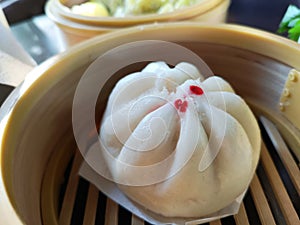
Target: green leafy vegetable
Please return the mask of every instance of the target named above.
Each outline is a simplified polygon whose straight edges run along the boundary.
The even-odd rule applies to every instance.
[[[293,40],[298,41],[300,44],[300,9],[297,7],[293,5],[290,5],[287,10],[279,26],[278,33],[283,34],[287,33],[289,38]]]

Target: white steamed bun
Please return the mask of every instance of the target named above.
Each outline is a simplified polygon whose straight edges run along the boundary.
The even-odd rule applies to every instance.
[[[226,81],[217,76],[212,76],[204,80],[197,68],[188,63],[180,63],[172,69],[165,62],[152,62],[141,71],[128,75],[119,81],[114,88],[109,98],[106,110],[102,120],[100,131],[101,147],[118,160],[112,161],[106,157],[112,177],[126,195],[137,203],[154,212],[169,217],[201,217],[215,212],[225,207],[231,203],[246,190],[256,169],[260,152],[260,132],[256,119],[243,99],[237,95]]]

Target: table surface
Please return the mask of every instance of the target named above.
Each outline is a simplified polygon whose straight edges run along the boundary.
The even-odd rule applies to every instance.
[[[55,24],[51,21],[44,14],[40,14],[28,19],[11,24],[11,28],[14,35],[24,48],[33,58],[38,64],[57,54],[66,50],[67,48],[62,41],[57,38],[59,32]],[[231,4],[228,13],[227,23],[231,23],[240,24],[253,27],[275,33],[278,27],[278,25],[287,8],[290,4],[294,4],[300,6],[300,0],[231,0]],[[0,92],[0,104],[4,100],[13,88],[1,85]]]

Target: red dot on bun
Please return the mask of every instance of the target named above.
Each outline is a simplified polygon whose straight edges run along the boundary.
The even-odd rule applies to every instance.
[[[198,95],[202,95],[204,93],[203,89],[197,86],[193,85],[191,85],[190,88],[190,90],[193,94]]]

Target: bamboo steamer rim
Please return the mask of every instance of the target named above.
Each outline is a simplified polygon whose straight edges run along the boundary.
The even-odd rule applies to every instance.
[[[222,4],[224,5],[223,7],[227,9],[230,3],[230,0],[202,0],[198,3],[188,7],[176,10],[170,13],[156,14],[155,13],[151,14],[134,16],[116,17],[111,16],[105,17],[96,17],[79,15],[71,12],[69,8],[65,4],[70,0],[49,0],[54,6],[57,11],[57,13],[66,18],[73,21],[85,24],[96,25],[108,26],[123,27],[140,24],[155,22],[177,21],[189,19],[202,15]]]
[[[297,70],[300,70],[300,64],[299,60],[300,54],[300,46],[299,44],[284,37],[262,30],[241,25],[233,24],[208,24],[196,22],[184,21],[185,22],[162,23],[136,26],[119,30],[95,37],[85,41],[70,49],[66,52],[61,54],[55,59],[56,63],[60,63],[71,55],[77,56],[72,59],[78,62],[84,55],[88,54],[98,48],[102,48],[104,44],[112,47],[117,41],[117,44],[127,43],[128,41],[149,40],[182,41],[194,41],[224,45],[241,49],[264,55],[277,60],[289,65]],[[179,35],[172,35],[168,32],[177,33]],[[138,34],[142,38],[136,38]],[[218,32],[218,36],[214,34]],[[159,31],[164,31],[163,33]]]
[[[15,200],[10,198],[9,187],[11,185],[8,181],[9,177],[9,172],[7,168],[3,168],[3,157],[5,149],[5,142],[3,138],[9,123],[9,119],[14,118],[14,109],[18,107],[22,101],[26,101],[26,93],[37,91],[39,95],[46,92],[56,83],[72,70],[72,65],[80,67],[94,59],[98,56],[99,52],[98,50],[105,47],[109,48],[129,41],[144,40],[146,34],[152,34],[156,32],[156,38],[171,41],[181,40],[190,41],[197,41],[225,45],[242,49],[258,53],[275,59],[291,66],[298,70],[300,69],[300,45],[283,37],[263,31],[239,25],[222,24],[216,25],[212,25],[186,22],[184,23],[174,23],[149,25],[143,26],[143,30],[139,27],[135,27],[105,34],[91,39],[81,43],[71,48],[67,51],[46,61],[30,72],[23,83],[15,89],[3,104],[0,110],[0,192],[1,199],[0,202],[0,224],[13,225],[19,225],[23,224],[16,211],[13,205]],[[178,32],[179,29],[183,36],[171,35],[167,36],[163,35]],[[54,77],[53,74],[59,74]],[[139,39],[136,35],[140,35]]]

